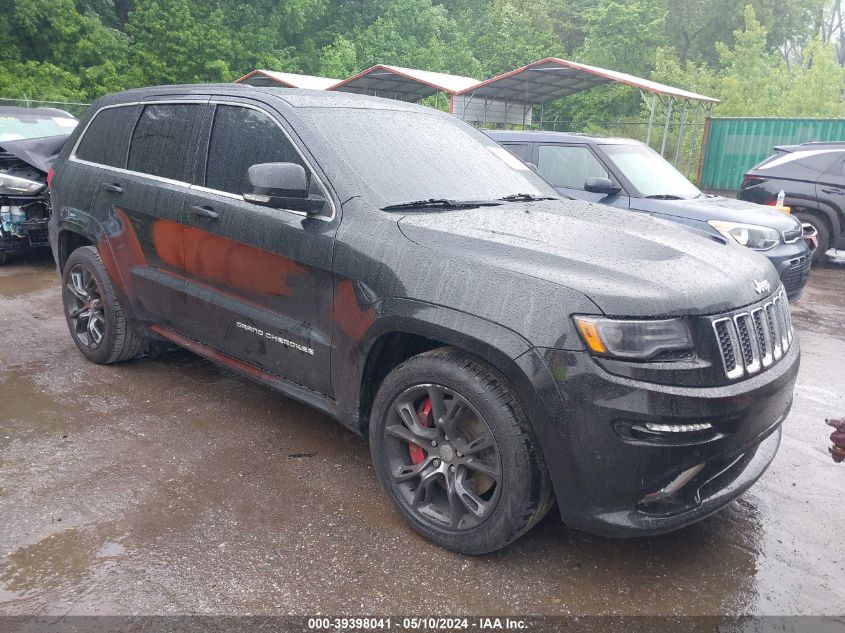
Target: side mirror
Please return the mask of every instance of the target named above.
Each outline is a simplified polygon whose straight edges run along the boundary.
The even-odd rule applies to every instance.
[[[308,178],[305,170],[300,164],[285,162],[274,162],[257,164],[250,166],[247,173],[251,190],[243,193],[244,199],[250,202],[273,208],[281,208],[302,211],[309,213],[317,212],[322,209],[326,200],[320,196],[308,195]]]
[[[609,178],[601,177],[588,177],[585,182],[584,189],[588,192],[609,195],[616,195],[622,188],[614,184]]]

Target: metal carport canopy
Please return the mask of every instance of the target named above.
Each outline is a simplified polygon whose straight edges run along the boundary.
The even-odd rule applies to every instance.
[[[325,90],[338,83],[340,79],[330,78],[268,70],[256,69],[232,82],[256,86],[262,86],[296,88]]]
[[[477,79],[443,73],[378,64],[338,83],[330,88],[332,90],[377,96],[383,96],[401,100],[414,102],[441,92],[451,95],[480,83]]]
[[[628,85],[644,91],[679,99],[714,104],[719,103],[718,99],[683,90],[624,73],[562,59],[550,57],[457,91],[455,95],[465,95],[471,98],[484,98],[526,105],[543,104],[601,85],[615,82]]]

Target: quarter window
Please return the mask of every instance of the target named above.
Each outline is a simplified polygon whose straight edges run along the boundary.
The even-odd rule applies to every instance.
[[[501,143],[505,148],[517,157],[524,162],[530,162],[530,145],[526,143]]]
[[[538,173],[556,187],[584,190],[585,180],[590,177],[598,177],[609,178],[608,172],[588,148],[581,146],[551,145],[542,145],[539,149],[539,158]]]
[[[247,173],[249,167],[256,164],[271,162],[293,162],[305,166],[300,156],[292,144],[276,123],[265,114],[254,109],[237,106],[217,105],[208,151],[205,187],[236,194],[241,194],[250,190]]]
[[[104,165],[121,168],[125,167],[130,134],[140,106],[122,106],[102,109],[94,117],[84,134],[76,151],[76,158]]]
[[[201,122],[204,105],[198,104],[153,104],[145,106],[133,133],[127,168],[134,171],[179,181],[190,182],[193,170],[193,162],[196,149],[195,132]]]

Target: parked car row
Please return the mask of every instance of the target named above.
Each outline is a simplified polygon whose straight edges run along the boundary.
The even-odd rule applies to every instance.
[[[64,313],[72,339],[84,358],[102,365],[139,357],[153,340],[174,343],[330,415],[368,439],[376,475],[410,527],[444,547],[473,555],[502,548],[530,529],[555,505],[569,526],[615,537],[671,531],[712,514],[747,489],[765,471],[777,452],[798,369],[799,350],[786,297],[801,292],[783,273],[791,260],[808,256],[797,222],[785,214],[755,208],[767,221],[727,201],[703,198],[635,144],[533,142],[521,158],[536,165],[539,175],[486,135],[453,116],[417,105],[352,94],[228,85],[196,85],[134,90],[96,100],[64,145],[52,175],[50,239],[62,283]],[[610,195],[628,210],[568,198],[575,192],[604,202]],[[685,231],[657,215],[686,223]],[[761,254],[775,254],[779,271]]]
[[[811,253],[804,239],[801,222],[794,217],[765,206],[703,193],[659,154],[643,143],[629,139],[594,137],[579,134],[521,131],[489,131],[490,136],[532,167],[566,196],[645,213],[675,222],[716,239],[723,238],[764,254],[776,269],[790,301],[799,299],[810,275]]]

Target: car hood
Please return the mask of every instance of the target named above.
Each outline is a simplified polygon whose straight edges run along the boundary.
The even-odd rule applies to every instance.
[[[0,148],[46,174],[55,162],[69,135],[59,135],[46,137],[0,142]]]
[[[774,268],[763,256],[718,237],[702,237],[669,221],[582,201],[554,200],[529,203],[408,214],[399,221],[400,229],[407,238],[436,252],[436,256],[465,261],[548,281],[580,292],[591,300],[606,314],[621,316],[665,316],[711,314],[750,304],[762,298],[755,290],[755,283],[767,279],[773,291],[780,283]],[[496,278],[490,280],[491,301],[495,301]]]
[[[766,206],[745,201],[716,196],[705,195],[701,197],[687,200],[665,200],[645,198],[631,198],[630,205],[632,209],[657,213],[664,215],[703,221],[718,220],[755,224],[774,228],[781,233],[796,228],[796,220],[789,215]]]

